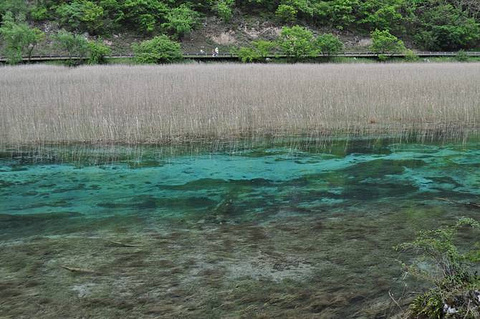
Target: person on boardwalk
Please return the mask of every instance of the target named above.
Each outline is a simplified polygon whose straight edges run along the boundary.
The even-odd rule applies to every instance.
[[[217,57],[219,53],[219,50],[217,46],[214,50],[214,56]]]

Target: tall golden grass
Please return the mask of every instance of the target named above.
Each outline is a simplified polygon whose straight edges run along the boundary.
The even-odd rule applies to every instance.
[[[465,64],[430,64],[318,65],[314,64],[284,65],[240,65],[234,64],[147,66],[90,66],[74,68],[39,65],[0,68],[0,143],[4,146],[67,143],[110,143],[127,144],[168,143],[185,141],[234,139],[239,137],[292,136],[326,137],[350,135],[399,135],[422,131],[425,135],[462,136],[478,129],[480,121],[480,63]]]

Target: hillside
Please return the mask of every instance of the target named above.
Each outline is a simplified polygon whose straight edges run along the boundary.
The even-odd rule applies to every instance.
[[[29,1],[19,0],[4,0],[0,2],[2,55],[12,54],[12,46],[24,56],[31,54],[52,54],[64,52],[65,48],[55,45],[56,34],[63,30],[106,45],[113,54],[131,53],[133,43],[164,34],[181,43],[182,51],[188,53],[211,52],[212,48],[219,47],[222,52],[229,52],[234,48],[248,45],[255,40],[275,40],[284,26],[300,25],[318,35],[330,33],[338,37],[344,44],[344,50],[369,50],[371,32],[375,30],[386,30],[403,41],[407,48],[436,51],[451,51],[477,49],[480,42],[480,2],[476,0],[246,0],[242,1],[226,0],[188,1],[164,0],[82,0],[64,1],[42,0]],[[15,37],[14,27],[35,30],[29,41]]]

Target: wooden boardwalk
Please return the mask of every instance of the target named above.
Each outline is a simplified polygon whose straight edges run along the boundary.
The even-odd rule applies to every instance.
[[[239,56],[232,54],[219,54],[215,56],[199,53],[184,53],[184,58],[187,59],[201,61],[239,61]],[[35,55],[31,57],[30,62],[68,61],[69,60],[87,60],[87,58],[75,56],[72,57],[56,55]],[[369,58],[378,59],[379,54],[371,52],[344,52],[339,54],[329,55],[324,55],[320,54],[316,58],[323,59],[329,57]],[[458,55],[458,52],[434,52],[422,51],[420,52],[416,52],[416,55],[421,58],[440,57],[454,57]],[[133,58],[133,55],[112,55],[106,57],[109,59],[129,59]],[[285,59],[289,56],[278,54],[265,57],[268,59]],[[401,58],[407,55],[404,53],[395,53],[393,54],[384,54],[389,57],[396,57]],[[480,52],[465,52],[465,55],[471,57],[480,57]],[[6,63],[7,61],[6,57],[0,57],[0,63]],[[28,62],[28,58],[24,57],[22,62]],[[314,57],[310,59],[315,59]]]

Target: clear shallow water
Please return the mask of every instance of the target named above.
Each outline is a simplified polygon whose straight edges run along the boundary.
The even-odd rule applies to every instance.
[[[320,149],[282,147],[262,148],[193,155],[160,156],[157,149],[146,149],[141,160],[120,160],[92,166],[81,162],[39,162],[34,164],[22,157],[0,159],[0,253],[10,258],[0,261],[3,295],[9,303],[0,303],[4,313],[19,316],[53,317],[59,314],[75,317],[98,315],[105,317],[154,317],[163,316],[198,317],[251,316],[340,317],[388,317],[395,313],[387,293],[390,289],[400,295],[405,286],[392,246],[413,237],[416,231],[454,222],[460,216],[476,216],[477,212],[462,203],[480,202],[480,143],[475,141],[465,144],[402,144],[389,141],[358,141]],[[89,272],[71,272],[61,267],[82,268]]]

